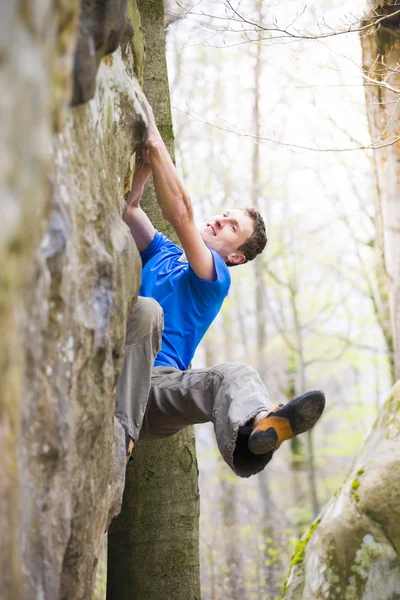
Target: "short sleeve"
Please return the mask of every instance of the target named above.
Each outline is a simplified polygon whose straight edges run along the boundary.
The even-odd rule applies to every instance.
[[[217,301],[221,299],[223,300],[229,291],[231,280],[229,270],[224,260],[218,253],[213,250],[210,250],[213,257],[216,273],[216,277],[215,281],[211,282],[207,280],[199,278],[190,266],[189,267],[191,285],[195,292],[199,300],[204,306],[208,306],[212,305]]]
[[[142,262],[142,266],[144,266],[160,249],[168,239],[168,238],[156,230],[155,235],[152,241],[143,252],[140,253],[141,258]]]

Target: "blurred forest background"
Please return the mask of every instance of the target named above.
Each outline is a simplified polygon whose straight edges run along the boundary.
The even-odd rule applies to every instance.
[[[277,404],[309,389],[325,390],[328,408],[313,433],[284,445],[264,472],[248,481],[235,478],[218,454],[211,425],[196,427],[201,493],[201,571],[203,600],[272,600],[279,598],[293,548],[303,531],[343,481],[393,381],[393,353],[386,292],[383,282],[383,259],[377,241],[376,184],[373,152],[367,124],[359,33],[339,33],[358,26],[366,4],[360,0],[351,4],[330,0],[319,2],[243,2],[235,3],[201,0],[167,1],[167,50],[178,168],[191,196],[199,222],[227,207],[256,206],[266,217],[269,241],[265,255],[249,265],[231,270],[233,285],[228,299],[197,353],[193,366],[207,366],[226,361],[247,362],[257,369]],[[261,31],[253,24],[261,22],[266,29]]]

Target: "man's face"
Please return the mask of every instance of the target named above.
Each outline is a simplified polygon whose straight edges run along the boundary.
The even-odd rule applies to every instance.
[[[245,261],[243,254],[236,250],[254,233],[254,225],[253,221],[243,210],[237,209],[225,209],[222,214],[211,217],[203,226],[200,232],[203,240],[207,247],[218,252],[226,262],[240,263]]]

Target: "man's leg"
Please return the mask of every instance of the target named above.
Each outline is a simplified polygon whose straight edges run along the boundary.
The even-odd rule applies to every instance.
[[[120,377],[117,384],[116,393],[116,416],[132,440],[138,439],[149,395],[152,368],[155,357],[160,349],[163,324],[163,311],[156,301],[150,298],[138,297],[136,304],[128,317],[126,335],[124,361]]]
[[[153,439],[171,436],[186,426],[209,421],[213,422],[219,449],[223,458],[237,475],[247,477],[262,470],[272,457],[273,451],[260,455],[253,454],[248,448],[248,439],[252,429],[246,426],[255,416],[264,411],[270,411],[273,407],[269,395],[258,374],[253,368],[244,364],[227,363],[210,368],[181,371],[171,368],[157,367],[153,369],[149,399],[139,439]]]
[[[218,446],[222,456],[226,462],[238,476],[247,477],[262,470],[271,459],[274,452],[282,442],[311,428],[322,414],[325,402],[322,392],[310,392],[296,398],[284,406],[274,407],[268,393],[257,372],[249,365],[233,363],[226,363],[211,368],[180,371],[173,368],[157,367],[153,369],[149,399],[139,439],[151,439],[169,437],[188,425],[211,421],[214,425]],[[254,443],[253,434],[256,438],[256,453],[252,447]],[[266,450],[261,452],[263,445]]]

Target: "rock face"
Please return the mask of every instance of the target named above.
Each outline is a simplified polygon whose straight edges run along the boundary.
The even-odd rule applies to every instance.
[[[135,75],[141,72],[143,52],[136,5],[130,0],[126,20],[124,3],[92,2],[98,9],[105,8],[91,33],[99,40],[99,52],[116,51],[101,62],[97,77],[97,93],[90,103],[77,108],[66,108],[72,96],[75,48],[82,35],[79,18],[90,4],[71,1],[30,0],[18,3],[1,3],[0,12],[1,95],[1,187],[0,252],[2,267],[0,278],[0,359],[2,378],[0,393],[0,445],[2,457],[0,472],[0,528],[3,541],[0,557],[1,596],[6,600],[90,599],[102,536],[112,517],[119,512],[124,481],[124,434],[114,417],[114,392],[123,353],[126,316],[137,294],[140,278],[140,260],[135,246],[121,216],[131,171],[130,160],[135,149],[145,139],[146,127],[138,100],[141,90]],[[114,23],[107,23],[110,5],[118,6],[118,35],[113,37]],[[93,82],[80,88],[84,99],[93,94]],[[119,33],[135,31],[134,41]]]
[[[126,18],[127,0],[81,0],[79,24],[79,34],[74,57],[74,80],[72,104],[76,105],[84,103],[93,98],[96,87],[96,75],[101,59],[115,51],[118,47],[126,29],[130,32],[132,38],[133,31],[130,24],[127,24]]]
[[[400,469],[399,465],[400,437],[400,382],[397,382],[378,419],[347,480],[299,544],[294,556],[283,596],[284,600],[393,600],[400,597],[400,502]]]

